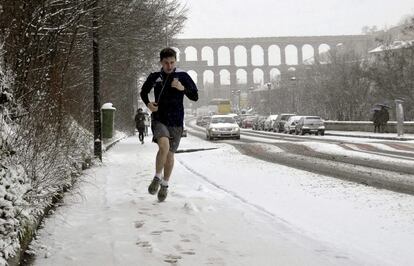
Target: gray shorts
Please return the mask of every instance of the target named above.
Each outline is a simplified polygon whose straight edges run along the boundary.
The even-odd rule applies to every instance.
[[[153,135],[153,142],[157,143],[157,140],[161,137],[168,137],[169,139],[170,148],[169,150],[174,153],[177,151],[181,138],[183,130],[183,128],[181,127],[171,127],[167,126],[160,122],[156,120],[153,120],[151,126],[152,131]]]

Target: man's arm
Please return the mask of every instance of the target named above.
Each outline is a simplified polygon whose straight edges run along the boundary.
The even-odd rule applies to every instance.
[[[141,89],[140,96],[142,100],[145,104],[145,106],[148,106],[149,100],[148,94],[150,93],[155,83],[154,75],[152,72],[147,78],[143,85]]]
[[[197,101],[198,99],[198,90],[196,85],[190,76],[186,73],[185,76],[184,83],[183,81],[184,89],[184,93],[189,99],[193,101]]]

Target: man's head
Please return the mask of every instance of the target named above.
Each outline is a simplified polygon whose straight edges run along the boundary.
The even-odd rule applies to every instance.
[[[138,108],[137,112],[142,112],[143,111],[142,108]]]
[[[175,68],[176,60],[176,53],[174,49],[168,47],[161,50],[160,55],[160,62],[162,66],[163,71],[168,74],[173,72]]]

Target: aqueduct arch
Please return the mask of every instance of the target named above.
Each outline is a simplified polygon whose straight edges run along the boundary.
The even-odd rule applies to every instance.
[[[200,91],[208,92],[208,90],[227,90],[227,96],[230,90],[237,89],[246,89],[254,87],[259,80],[253,73],[263,72],[261,83],[267,83],[274,79],[274,74],[279,75],[279,80],[289,79],[292,71],[288,71],[292,66],[296,69],[295,74],[298,78],[304,73],[307,66],[313,63],[324,63],[324,57],[320,58],[319,53],[321,47],[324,48],[336,49],[339,47],[349,47],[364,55],[373,46],[373,41],[371,37],[366,35],[341,35],[337,36],[314,36],[239,38],[182,39],[174,39],[172,45],[179,51],[181,60],[178,65],[184,69],[194,71],[197,75],[197,84]],[[221,84],[219,80],[223,80],[220,74],[224,72],[230,73],[230,83]],[[189,49],[192,51],[191,61],[187,61],[185,51]],[[258,54],[263,57],[255,63],[254,53]],[[206,80],[203,73],[209,73],[209,77]],[[206,59],[207,54],[214,58]],[[288,57],[293,55],[297,58],[292,59]],[[208,87],[204,82],[208,80]],[[211,85],[211,78],[213,81]]]

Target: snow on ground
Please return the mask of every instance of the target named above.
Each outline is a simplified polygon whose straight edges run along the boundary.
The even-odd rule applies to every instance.
[[[404,139],[414,139],[414,134],[410,133],[406,133],[399,137],[397,133],[377,133],[361,131],[338,131],[330,130],[325,132],[327,132],[327,133],[340,135],[351,136],[357,136],[376,137],[392,137]]]
[[[413,157],[403,156],[404,155],[395,156],[395,158],[390,158],[389,155],[381,155],[379,150],[378,153],[380,154],[372,154],[375,152],[368,153],[362,149],[358,148],[358,146],[351,144],[343,144],[355,150],[349,150],[336,144],[323,143],[317,142],[301,142],[300,144],[308,147],[318,152],[327,154],[349,156],[347,157],[373,160],[391,162],[397,163],[401,165],[413,165]],[[385,151],[388,150],[402,152],[399,150],[390,148],[386,149],[386,145],[369,144]],[[407,151],[401,153],[405,153],[408,155],[413,153]]]
[[[383,139],[379,138],[375,138],[377,137],[377,135],[373,133],[365,132],[366,134],[360,136],[367,136],[365,137],[353,137],[351,133],[353,132],[349,132],[341,131],[341,135],[343,136],[339,136],[339,134],[335,136],[326,135],[322,136],[312,136],[312,138],[318,138],[322,139],[340,141],[356,143],[364,143],[368,142],[373,143],[377,142],[392,141],[392,138],[396,137],[395,134],[387,133],[390,134],[384,137],[387,137]],[[404,137],[403,143],[414,143],[413,138],[409,137],[405,138]],[[311,135],[305,135],[308,137]],[[391,140],[389,139],[385,139],[387,138],[391,138]]]
[[[369,143],[369,145],[374,147],[380,150],[396,152],[410,154],[414,154],[414,151],[412,150],[405,150],[397,149],[385,144],[386,143]],[[410,147],[410,146],[414,148],[414,146],[411,146],[411,144],[407,144],[405,145],[404,146],[405,142],[401,144],[399,144],[399,145],[407,147],[407,148]]]
[[[356,131],[339,131],[327,130],[325,136],[318,136],[307,134],[303,136],[301,135],[278,133],[266,131],[260,131],[248,129],[241,128],[241,132],[247,133],[252,132],[258,133],[263,135],[274,136],[282,136],[287,138],[292,137],[299,139],[303,138],[307,139],[312,138],[312,139],[339,140],[348,142],[359,143],[364,143],[368,141],[372,143],[375,142],[383,142],[388,139],[398,138],[404,141],[404,143],[414,143],[414,134],[409,133],[402,136],[398,137],[397,133],[379,133]],[[191,125],[203,130],[206,128],[199,126],[195,126],[195,119],[188,122]]]
[[[33,246],[38,255],[34,265],[164,265],[168,263],[179,265],[411,265],[414,258],[412,247],[414,240],[414,197],[407,195],[381,190],[273,164],[242,155],[232,146],[218,142],[209,142],[192,137],[182,139],[181,149],[218,147],[216,150],[177,154],[175,167],[170,185],[170,193],[165,203],[158,203],[155,196],[147,194],[147,187],[152,177],[156,145],[151,143],[139,144],[136,136],[122,141],[104,155],[104,165],[89,170],[85,176],[85,181],[73,195],[65,198],[65,202],[45,224]]]

